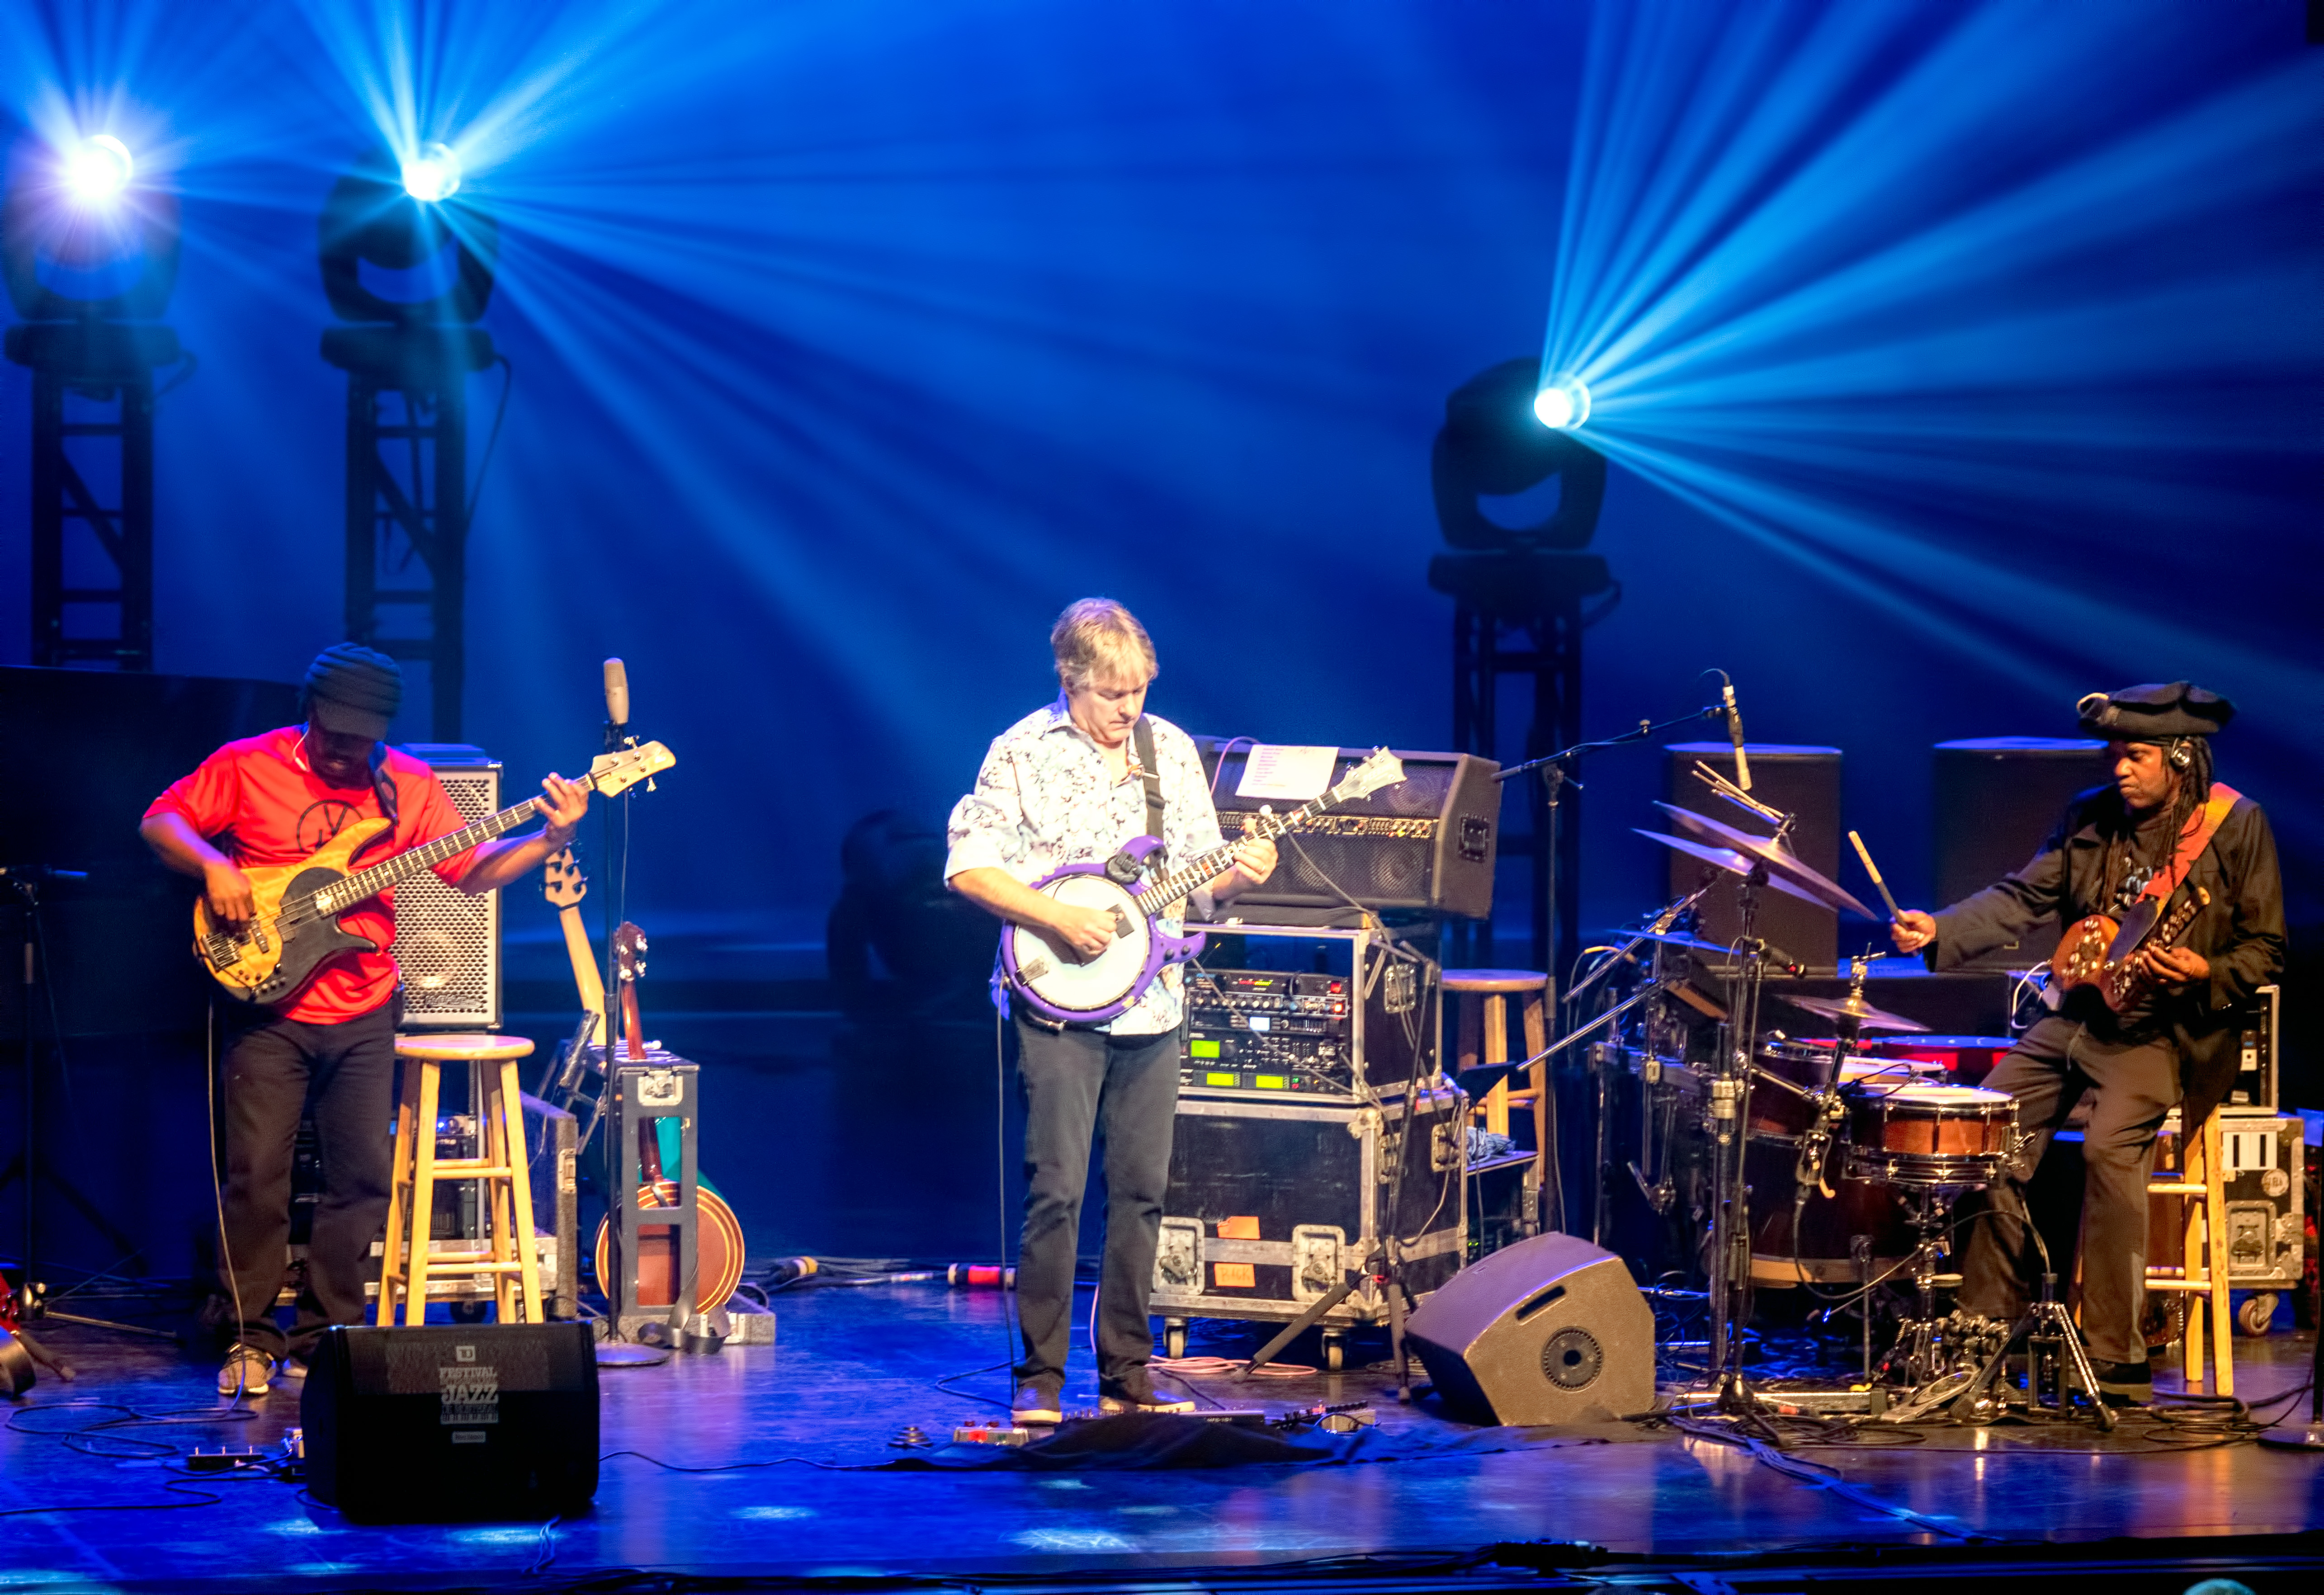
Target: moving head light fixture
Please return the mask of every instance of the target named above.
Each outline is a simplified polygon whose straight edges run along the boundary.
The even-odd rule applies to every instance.
[[[459,742],[465,659],[465,556],[472,499],[468,477],[466,379],[500,358],[478,321],[493,294],[499,235],[492,217],[464,197],[461,161],[449,145],[431,142],[398,155],[380,151],[333,184],[318,222],[318,263],[327,301],[341,324],[324,329],[321,354],[347,374],[346,632],[347,638],[428,668],[434,740]],[[428,580],[415,586],[409,573],[414,551]]]
[[[128,143],[111,132],[97,132],[60,148],[31,137],[14,150],[0,207],[0,273],[20,321],[5,329],[5,356],[34,373],[31,461],[31,658],[34,665],[105,664],[137,671],[152,668],[153,371],[185,359],[173,330],[160,324],[175,284],[180,254],[180,208],[175,196],[139,179],[138,163]],[[88,574],[111,565],[113,585],[93,585]],[[78,585],[65,586],[68,567],[80,575]],[[79,444],[67,454],[68,426]]]

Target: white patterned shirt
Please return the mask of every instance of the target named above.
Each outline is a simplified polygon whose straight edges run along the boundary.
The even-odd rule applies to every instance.
[[[1072,721],[1064,695],[1015,724],[991,742],[972,792],[959,800],[949,819],[945,880],[974,868],[995,866],[1028,886],[1061,866],[1104,861],[1147,830],[1145,787],[1137,775],[1134,741],[1128,778],[1111,782],[1099,744]],[[1201,760],[1189,735],[1167,721],[1149,715],[1165,807],[1163,835],[1169,861],[1185,862],[1223,844]],[[1162,1034],[1178,1027],[1183,1012],[1178,968],[1170,965],[1130,1010],[1100,1028],[1126,1036]],[[1166,918],[1164,927],[1176,933],[1180,922]]]

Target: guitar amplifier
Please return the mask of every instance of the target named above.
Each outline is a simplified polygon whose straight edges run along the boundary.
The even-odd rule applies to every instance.
[[[1936,743],[1932,763],[1933,856],[1936,907],[1957,902],[2022,867],[2034,857],[2076,793],[2107,781],[2110,766],[2101,742],[2003,736]],[[1969,960],[1965,968],[2022,971],[2048,960],[2066,928],[2053,917],[2013,944]]]
[[[396,938],[392,951],[401,974],[403,1029],[498,1029],[502,1019],[499,891],[469,895],[449,886],[431,871],[422,871],[394,889]],[[430,766],[465,824],[487,816],[499,810],[502,766],[475,747],[461,744],[412,743],[401,750]]]
[[[1406,779],[1339,807],[1281,840],[1279,866],[1269,881],[1234,899],[1237,915],[1259,908],[1333,911],[1349,909],[1351,898],[1366,908],[1417,910],[1480,919],[1490,915],[1501,799],[1495,761],[1463,753],[1398,751]],[[1264,800],[1237,794],[1251,745],[1246,741],[1196,737],[1224,837],[1236,841]],[[1339,749],[1330,780],[1335,785],[1369,755],[1370,749]],[[1277,812],[1297,805],[1276,802]]]

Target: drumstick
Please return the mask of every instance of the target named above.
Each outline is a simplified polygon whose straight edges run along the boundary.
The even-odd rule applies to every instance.
[[[1901,910],[1886,886],[1864,844],[1856,831],[1850,830],[1848,835],[1870,879],[1881,896],[1892,917],[1892,921],[1901,921]]]

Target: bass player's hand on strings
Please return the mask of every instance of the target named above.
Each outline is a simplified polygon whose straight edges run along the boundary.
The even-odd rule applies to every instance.
[[[226,925],[239,926],[250,920],[255,909],[252,886],[247,877],[232,862],[222,858],[204,864],[202,871],[206,903],[213,919]]]
[[[547,851],[553,853],[569,844],[586,814],[589,799],[589,789],[553,773],[543,779],[543,797],[535,800],[535,808],[547,818],[548,825],[540,839],[548,844]]]
[[[2209,978],[2210,968],[2207,959],[2187,946],[2147,949],[2139,955],[2147,971],[2160,983],[2175,991]]]

